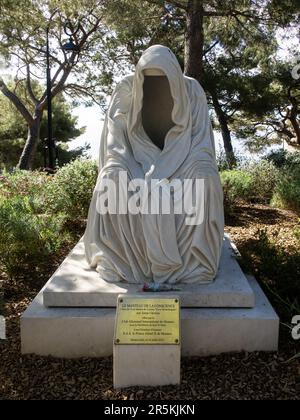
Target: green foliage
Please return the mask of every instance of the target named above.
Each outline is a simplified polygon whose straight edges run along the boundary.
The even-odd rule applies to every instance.
[[[271,204],[276,207],[289,209],[300,212],[300,152],[293,153],[282,150],[273,152],[265,157],[266,160],[273,163],[280,171],[280,176],[274,190],[274,194],[272,199]]]
[[[296,153],[292,154],[287,152],[271,153],[268,157],[257,162],[240,166],[240,168],[235,170],[226,170],[221,172],[221,177],[224,193],[224,201],[225,213],[230,216],[233,212],[235,207],[240,200],[248,202],[257,202],[265,204],[270,204],[275,207],[289,209],[300,213],[300,154]]]
[[[26,122],[9,101],[2,95],[0,95],[0,169],[4,168],[10,170],[16,166],[23,149],[27,136],[27,126]],[[72,115],[70,106],[61,94],[53,100],[53,136],[56,140],[58,149],[59,164],[67,163],[77,157],[84,155],[87,149],[87,146],[72,151],[68,150],[68,143],[79,136],[84,132],[84,128],[77,128],[77,118]],[[34,161],[34,168],[38,168],[43,167],[44,149],[44,143],[41,141],[38,145]],[[47,136],[47,116],[45,113],[41,125],[40,139],[44,140]],[[21,83],[17,90],[19,96],[25,101],[26,97]]]
[[[29,134],[18,163],[20,168],[25,169],[41,167],[41,162],[32,166],[39,141],[40,127],[43,135],[43,123],[41,128],[40,123],[47,106],[47,90],[44,85],[37,89],[38,81],[45,81],[46,69],[46,58],[45,54],[46,32],[49,33],[52,94],[53,100],[63,92],[76,102],[83,101],[89,106],[93,101],[102,107],[105,103],[103,82],[112,80],[108,75],[117,74],[116,49],[110,49],[107,40],[114,37],[111,31],[104,22],[104,11],[107,2],[95,0],[82,1],[56,0],[22,0],[15,2],[8,0],[0,1],[0,55],[5,61],[6,67],[15,73],[12,77],[0,74],[0,91],[14,106],[14,111],[20,114],[29,130]],[[67,40],[66,30],[73,32],[73,41],[80,50],[80,54],[66,54],[63,46]],[[64,129],[69,127],[60,120],[58,125],[53,127],[58,132],[57,141],[64,142]],[[54,115],[58,121],[63,116],[59,111],[55,114],[54,109]],[[6,152],[2,151],[2,157],[6,158]]]
[[[246,169],[251,178],[251,187],[249,191],[248,200],[258,202],[269,204],[270,201],[273,195],[274,188],[276,187],[279,177],[279,172],[275,166],[271,163],[264,160],[262,160],[255,163],[250,164]]]
[[[251,195],[252,187],[252,179],[250,175],[246,171],[240,170],[232,170],[230,171],[225,171],[221,173],[221,179],[223,187],[224,192],[225,206],[227,205],[229,209],[233,207],[236,202],[240,200],[246,200]]]
[[[275,300],[279,303],[284,317],[286,316],[289,318],[299,312],[300,308],[300,302],[299,298],[300,294],[300,252],[294,251],[289,253],[284,249],[279,246],[273,238],[271,239],[266,230],[259,230],[251,245],[243,255],[243,261],[244,269],[248,270],[255,265],[256,269],[256,274]]]
[[[235,170],[228,170],[221,172],[221,177],[224,193],[224,202],[225,212],[228,216],[233,212],[234,208],[239,201],[269,203],[273,195],[274,188],[277,184],[279,177],[279,170],[271,163],[263,160],[258,162],[252,163]]]
[[[87,216],[88,210],[92,195],[95,186],[98,173],[98,169],[96,163],[85,159],[79,159],[65,166],[59,170],[53,179],[52,182],[47,185],[47,205],[49,210],[53,212],[65,212],[69,220],[78,219],[85,219]]]
[[[295,236],[299,243],[299,248],[300,246],[300,218],[299,221],[299,226],[295,228],[294,233]]]
[[[22,118],[13,108],[9,101],[5,99],[1,93],[0,98],[0,170],[4,167],[10,167],[10,162],[17,162],[25,142],[27,134],[27,129],[26,124]]]
[[[5,306],[3,297],[1,292],[1,288],[0,290],[0,315],[4,315],[5,311]]]
[[[275,189],[274,194],[272,201],[272,205],[276,207],[284,208],[300,212],[300,165],[294,165],[285,168],[282,172],[281,178],[277,184]]]
[[[235,119],[234,126],[235,135],[239,138],[244,140],[251,151],[255,152],[264,150],[265,147],[275,144],[282,144],[284,139],[287,143],[300,144],[299,132],[300,122],[299,106],[300,100],[300,83],[292,78],[291,71],[295,65],[290,57],[285,61],[280,61],[269,55],[269,60],[268,65],[262,67],[260,74],[249,80],[249,92],[251,92],[252,98],[245,94],[243,107]]]
[[[19,196],[30,197],[31,200],[35,199],[43,194],[44,187],[47,182],[49,178],[46,174],[39,172],[34,172],[24,171],[18,170],[11,173],[5,172],[0,176],[0,196],[9,197]]]
[[[229,170],[234,169],[230,163],[229,159],[228,158],[228,154],[226,154],[224,150],[219,150],[216,156],[217,163],[219,171],[225,171]],[[235,168],[242,166],[243,162],[244,159],[242,155],[239,155],[234,149],[234,156],[233,156],[235,160]]]
[[[87,217],[87,213],[97,176],[97,167],[95,162],[84,160],[77,160],[60,169],[55,175],[51,176],[38,172],[16,171],[11,174],[5,172],[0,178],[0,265],[9,277],[17,277],[22,274],[22,270],[31,269],[44,261],[48,257],[54,255],[64,244],[68,243],[73,235],[77,238],[79,227],[75,233],[73,227],[83,219]]]
[[[289,152],[285,150],[280,150],[278,151],[274,151],[269,153],[265,158],[266,160],[271,162],[278,168],[285,168],[283,167],[289,168],[295,165],[300,165],[300,151],[298,152]]]
[[[64,238],[61,234],[64,219],[62,215],[58,215],[52,216],[48,214],[39,215],[35,213],[29,198],[24,196],[7,197],[0,197],[0,222],[1,226],[0,237],[0,262],[9,276],[12,277],[21,272],[28,263],[32,267],[44,258],[59,249]]]

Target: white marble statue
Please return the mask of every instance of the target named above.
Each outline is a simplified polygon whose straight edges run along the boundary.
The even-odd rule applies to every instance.
[[[184,76],[175,55],[167,48],[157,45],[146,50],[137,64],[135,74],[125,77],[117,86],[113,94],[102,133],[100,152],[100,169],[98,181],[91,204],[84,241],[87,259],[91,267],[97,270],[102,278],[108,282],[122,282],[135,283],[154,282],[159,284],[196,283],[211,283],[217,274],[224,234],[223,195],[215,157],[214,140],[205,93],[197,80]],[[176,210],[178,195],[175,187],[171,192],[171,205],[169,213],[154,205],[155,211],[128,212],[124,211],[99,212],[99,199],[105,192],[100,188],[109,180],[120,186],[120,173],[126,173],[126,185],[135,180],[142,180],[146,189],[137,189],[135,203],[145,210],[144,197],[151,199],[158,190],[160,199],[169,183],[190,181],[191,189],[184,190],[184,197],[196,192],[196,206],[202,209],[195,220],[189,218],[184,205],[181,212]],[[124,191],[119,190],[113,199],[116,203],[124,200]],[[128,200],[135,194],[131,188]]]

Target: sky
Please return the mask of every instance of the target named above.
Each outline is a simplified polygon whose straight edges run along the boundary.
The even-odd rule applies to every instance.
[[[99,149],[100,141],[101,134],[104,122],[104,116],[101,111],[99,106],[89,107],[81,106],[74,109],[73,113],[78,119],[78,127],[86,127],[85,133],[70,143],[70,147],[73,148],[80,147],[86,143],[90,145],[91,149],[90,148],[89,154],[92,158],[98,160]]]

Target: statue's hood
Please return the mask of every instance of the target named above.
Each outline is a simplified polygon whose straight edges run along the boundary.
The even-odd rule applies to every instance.
[[[136,72],[140,72],[150,68],[153,69],[153,68],[162,70],[168,77],[169,79],[173,79],[175,74],[177,78],[183,78],[183,74],[177,59],[173,52],[169,48],[159,45],[154,45],[144,51],[136,67]]]
[[[173,120],[176,125],[180,125],[182,128],[186,128],[187,118],[187,114],[190,110],[190,102],[188,97],[183,73],[176,57],[172,51],[168,48],[160,45],[154,45],[147,49],[142,55],[136,67],[133,85],[133,97],[131,113],[131,120],[129,125],[132,129],[141,111],[143,104],[143,93],[144,71],[148,69],[158,69],[164,72],[168,79],[172,96],[174,101],[174,107],[172,117]]]
[[[189,152],[191,143],[191,106],[186,87],[185,79],[178,61],[175,55],[169,48],[159,45],[154,45],[147,49],[142,55],[137,65],[133,81],[132,101],[128,118],[128,132],[129,138],[136,160],[142,164],[145,170],[149,168],[149,158],[151,155],[151,160],[157,160],[157,165],[164,160],[167,155],[172,156],[173,160],[169,173],[174,173],[187,156]],[[157,150],[157,147],[149,142],[147,146],[139,134],[138,129],[141,119],[141,112],[143,105],[143,95],[144,73],[148,69],[159,69],[167,76],[170,86],[171,94],[173,98],[174,104],[172,115],[172,119],[175,125],[170,131],[166,138],[165,147],[162,152]],[[149,149],[146,152],[145,148]]]

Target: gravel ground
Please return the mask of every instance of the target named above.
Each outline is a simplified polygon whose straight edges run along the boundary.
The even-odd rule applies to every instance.
[[[289,361],[299,350],[299,343],[293,341],[287,328],[282,326],[279,353],[273,354],[255,353],[222,355],[217,357],[182,359],[182,381],[180,386],[156,388],[134,388],[123,391],[114,391],[112,380],[112,358],[93,360],[88,359],[76,360],[64,360],[20,355],[19,318],[44,282],[44,274],[43,270],[39,279],[38,275],[36,282],[29,285],[26,280],[4,286],[5,292],[8,340],[0,342],[0,400],[9,399],[70,399],[163,400],[171,400],[180,399],[184,400],[229,399],[280,399],[296,400],[300,399],[300,359]],[[236,242],[241,238],[245,238],[246,232],[251,232],[251,223],[258,223],[252,220],[237,227],[232,226],[227,230],[233,235]],[[48,269],[51,273],[59,263],[59,259]],[[286,213],[281,215],[286,219]]]
[[[183,359],[182,366],[182,382],[180,386],[153,388],[134,388],[123,391],[114,391],[112,381],[112,358],[93,360],[88,359],[74,360],[63,360],[30,356],[20,356],[20,345],[18,333],[18,311],[23,310],[23,304],[13,308],[14,316],[10,317],[8,341],[0,343],[0,399],[24,400],[33,399],[81,399],[152,400],[172,400],[179,399],[183,400],[264,399],[278,400],[282,399],[293,400],[300,399],[300,363],[296,360],[292,362],[286,363],[294,351],[292,347],[284,349],[278,354],[261,354],[257,353],[224,355],[217,357]]]

